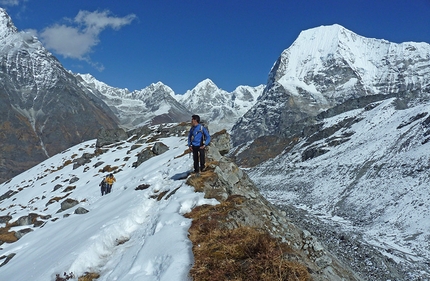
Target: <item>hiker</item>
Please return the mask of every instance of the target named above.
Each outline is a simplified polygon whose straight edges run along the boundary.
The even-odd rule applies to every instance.
[[[200,117],[197,115],[192,115],[192,119],[191,122],[192,126],[189,133],[188,140],[188,146],[190,150],[193,154],[194,168],[194,172],[197,174],[204,171],[205,167],[205,148],[210,142],[210,136],[208,130],[204,126],[200,124]]]
[[[111,192],[113,183],[116,181],[116,180],[112,173],[108,174],[110,175],[107,175],[105,180],[106,182],[106,194],[109,194]]]
[[[101,194],[102,196],[106,194],[107,194],[106,191],[106,187],[107,183],[106,181],[107,175],[105,179],[104,177],[99,185],[101,188]]]

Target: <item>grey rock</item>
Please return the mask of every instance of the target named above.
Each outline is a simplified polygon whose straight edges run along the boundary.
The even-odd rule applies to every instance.
[[[71,208],[80,203],[78,201],[73,199],[68,198],[64,200],[61,204],[61,210],[63,211]]]
[[[98,131],[97,138],[96,147],[101,147],[107,145],[113,144],[121,141],[125,141],[128,137],[128,135],[125,130],[120,128],[116,129],[104,129],[104,128]]]
[[[152,152],[156,155],[160,155],[169,150],[168,146],[167,146],[164,144],[160,142],[156,142],[153,147],[152,150]]]
[[[84,214],[89,212],[89,211],[82,207],[78,207],[74,212],[76,214]]]
[[[79,181],[79,178],[75,176],[69,180],[70,185],[71,184],[75,182]]]
[[[15,237],[18,239],[22,238],[24,235],[29,233],[33,231],[34,230],[30,228],[26,228],[15,232]]]

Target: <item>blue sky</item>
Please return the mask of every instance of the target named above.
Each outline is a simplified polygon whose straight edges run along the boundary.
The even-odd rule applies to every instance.
[[[65,68],[77,73],[90,73],[99,80],[111,86],[133,90],[144,88],[150,84],[160,81],[169,86],[178,94],[184,93],[206,78],[210,79],[219,87],[230,92],[240,85],[255,86],[266,83],[270,69],[283,50],[289,47],[302,30],[324,25],[339,24],[362,36],[387,40],[398,43],[412,41],[430,43],[430,0],[373,0],[324,0],[285,1],[277,0],[188,0],[184,1],[144,0],[103,1],[99,0],[0,0],[0,6],[6,9],[19,30],[28,30],[35,33],[47,48],[61,61]]]

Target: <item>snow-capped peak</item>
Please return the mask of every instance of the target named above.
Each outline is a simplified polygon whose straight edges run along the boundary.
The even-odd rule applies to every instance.
[[[7,13],[3,8],[0,8],[0,40],[1,40],[13,33],[14,33],[18,32],[17,28],[14,25],[10,17]]]

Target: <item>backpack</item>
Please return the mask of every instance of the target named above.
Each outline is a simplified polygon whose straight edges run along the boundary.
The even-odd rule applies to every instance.
[[[205,142],[206,140],[206,137],[203,131],[203,129],[204,127],[209,135],[209,129],[206,127],[201,123],[200,122],[201,127],[200,125],[200,131],[202,135],[200,147],[201,145],[202,147]]]

